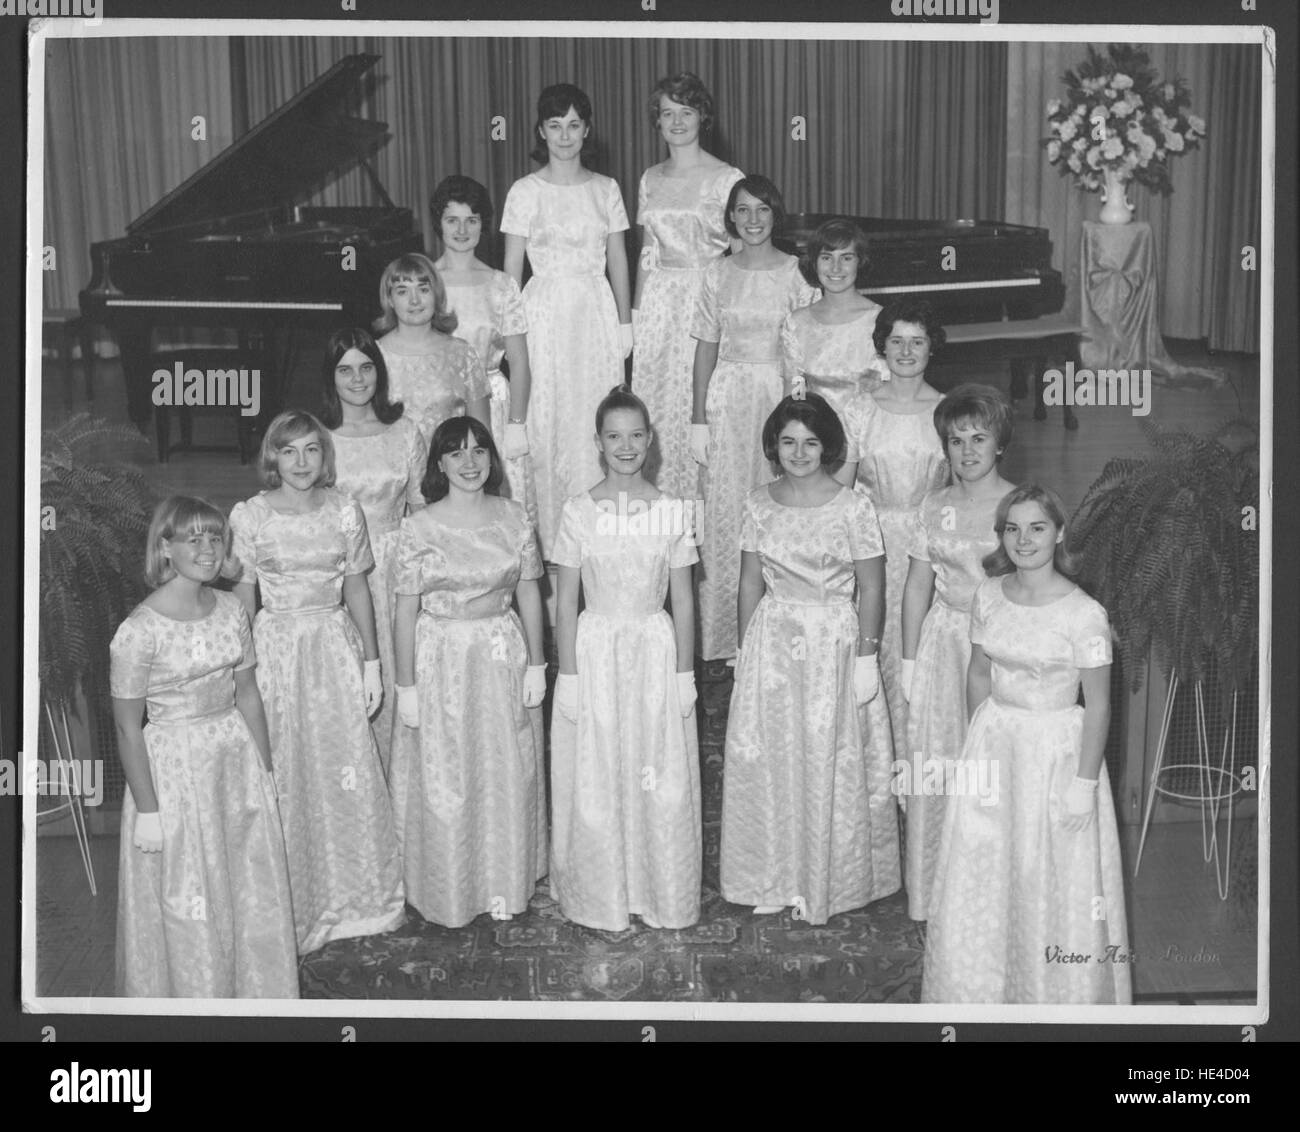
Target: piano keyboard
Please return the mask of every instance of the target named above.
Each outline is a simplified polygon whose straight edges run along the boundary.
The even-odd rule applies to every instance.
[[[105,306],[157,308],[204,309],[322,311],[340,311],[344,310],[342,302],[322,301],[318,302],[296,301],[236,301],[193,299],[186,300],[133,298],[109,298],[105,300]]]
[[[966,281],[942,282],[928,282],[916,284],[879,287],[869,286],[860,289],[863,293],[876,295],[889,294],[929,293],[933,292],[975,290],[988,290],[1005,287],[1039,287],[1043,281],[1038,278],[1019,277],[1012,279],[986,279]]]

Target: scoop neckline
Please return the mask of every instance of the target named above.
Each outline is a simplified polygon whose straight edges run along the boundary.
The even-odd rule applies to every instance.
[[[1049,607],[1071,596],[1080,590],[1078,583],[1073,583],[1070,590],[1047,602],[1032,605],[1018,602],[1008,596],[1005,591],[1005,580],[1012,575],[1006,574],[1000,576],[999,592],[1004,601],[1016,608],[1025,609],[1040,609]]]
[[[221,600],[219,596],[214,601],[212,608],[208,612],[197,618],[176,618],[162,612],[142,601],[139,606],[166,621],[178,624],[196,624],[207,620],[212,617],[220,606]],[[220,591],[213,591],[219,594]]]
[[[843,492],[854,490],[848,485],[840,484],[840,490],[823,502],[815,505],[805,507],[797,505],[783,503],[772,496],[771,487],[780,480],[773,480],[764,486],[769,500],[776,506],[789,510],[810,511],[817,510],[830,505],[838,500]]]

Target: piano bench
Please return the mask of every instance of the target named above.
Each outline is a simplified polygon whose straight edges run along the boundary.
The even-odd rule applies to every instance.
[[[1045,420],[1047,415],[1042,392],[1042,377],[1049,361],[1072,361],[1079,366],[1078,342],[1084,329],[1081,322],[1059,314],[1036,319],[951,325],[946,328],[947,342],[935,359],[943,363],[1005,361],[1011,368],[1011,398],[1016,401],[1026,395],[1027,377],[1032,377],[1035,420]],[[1064,426],[1070,430],[1078,429],[1078,420],[1070,406],[1064,407]]]
[[[238,452],[241,465],[248,465],[254,453],[253,429],[258,417],[244,414],[240,404],[191,405],[159,403],[155,400],[153,410],[159,463],[167,463],[174,452]],[[238,358],[248,356],[230,348],[180,348],[153,352],[147,357],[152,390],[152,375],[160,369],[173,373],[179,363],[183,374],[191,370],[199,370],[206,376],[209,371],[239,369]],[[236,443],[232,445],[209,444],[197,445],[193,444],[193,418],[196,413],[221,414],[234,417],[236,425]],[[180,425],[180,444],[171,444],[171,426],[174,417]]]
[[[73,389],[72,364],[74,343],[80,339],[85,389],[87,402],[93,400],[94,359],[92,338],[86,331],[80,311],[75,309],[55,309],[42,312],[42,344],[43,350],[48,348],[59,365],[62,379],[64,406],[70,412],[73,408]]]

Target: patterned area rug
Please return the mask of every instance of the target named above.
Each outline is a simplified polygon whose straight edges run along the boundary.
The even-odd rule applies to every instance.
[[[466,927],[452,930],[426,922],[408,905],[406,925],[385,935],[335,942],[301,960],[301,995],[311,998],[475,1000],[714,1001],[737,1002],[913,1003],[919,1001],[923,956],[922,928],[907,917],[905,896],[901,893],[815,927],[793,918],[791,911],[756,918],[751,908],[726,903],[718,893],[722,760],[732,672],[720,664],[709,664],[701,684],[704,823],[704,881],[701,922],[686,930],[649,929],[638,922],[624,932],[602,932],[566,922],[543,881],[524,914],[500,923],[485,914]]]

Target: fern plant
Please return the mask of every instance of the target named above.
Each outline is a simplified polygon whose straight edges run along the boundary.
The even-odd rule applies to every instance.
[[[118,625],[145,594],[142,568],[144,543],[153,501],[139,468],[122,456],[145,446],[137,431],[80,413],[43,434],[41,468],[39,676],[43,694],[51,704],[71,707],[79,684],[88,694],[107,690],[109,645]]]
[[[1167,431],[1144,419],[1140,425],[1153,451],[1150,456],[1113,458],[1089,489],[1074,518],[1072,544],[1081,558],[1080,579],[1107,608],[1134,691],[1141,687],[1144,659],[1153,648],[1165,670],[1184,682],[1216,682],[1224,699],[1250,682],[1258,646],[1258,443],[1253,427],[1233,421],[1211,436]]]

